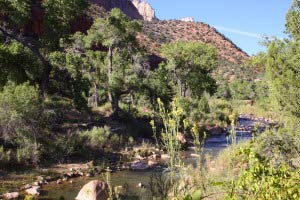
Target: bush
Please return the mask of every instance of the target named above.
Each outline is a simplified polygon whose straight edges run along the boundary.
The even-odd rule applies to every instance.
[[[300,175],[299,170],[296,170],[283,163],[277,166],[273,166],[268,159],[266,159],[258,154],[254,152],[252,148],[245,148],[240,150],[241,154],[246,155],[249,167],[245,170],[241,172],[241,175],[237,179],[230,182],[227,194],[227,199],[292,199],[299,199],[300,195],[300,189],[299,185]]]
[[[5,86],[2,92],[0,92],[0,137],[4,140],[6,145],[10,145],[14,149],[18,149],[17,153],[17,161],[29,160],[30,162],[37,163],[39,160],[39,152],[40,142],[43,136],[42,134],[44,130],[46,125],[44,117],[42,100],[39,95],[38,89],[26,83],[19,85],[11,83]]]
[[[255,152],[259,153],[262,156],[268,159],[272,165],[277,166],[283,163],[291,163],[291,160],[300,156],[300,138],[289,133],[291,132],[285,128],[282,128],[277,131],[267,131],[261,135],[259,140],[257,140],[257,144],[255,146]]]
[[[108,140],[111,133],[110,130],[110,128],[106,126],[102,127],[104,128],[100,127],[94,127],[92,130],[83,132],[81,133],[81,137],[85,137],[89,139],[89,143],[92,147],[97,148],[103,148],[104,144],[106,144]]]

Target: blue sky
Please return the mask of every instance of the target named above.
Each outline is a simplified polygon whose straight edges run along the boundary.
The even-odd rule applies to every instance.
[[[147,0],[156,11],[156,16],[160,19],[179,19],[185,17],[192,17],[197,21],[207,23],[215,27],[226,36],[250,55],[254,54],[265,49],[258,43],[262,40],[260,35],[275,36],[281,38],[288,37],[284,34],[285,26],[285,16],[292,3],[292,0]]]

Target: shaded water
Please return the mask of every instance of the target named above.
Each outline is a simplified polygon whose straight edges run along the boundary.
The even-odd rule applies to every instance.
[[[142,171],[132,171],[130,170],[115,172],[111,174],[111,186],[121,186],[127,185],[131,192],[137,196],[138,196],[138,199],[147,199],[147,196],[142,188],[136,187],[140,183],[147,185],[149,178],[153,173],[164,170],[159,165],[158,167],[150,170]],[[73,183],[66,182],[60,185],[53,184],[47,185],[42,189],[44,190],[42,195],[39,199],[47,200],[52,199],[58,199],[63,196],[65,200],[72,200],[75,198],[82,186],[91,180],[99,179],[100,180],[106,180],[105,175],[100,175],[91,178],[85,177],[73,179]],[[204,152],[210,154],[213,158],[217,156],[219,152],[223,150],[228,147],[229,142],[228,135],[223,134],[221,135],[211,136],[206,139],[204,145]],[[250,118],[246,117],[240,117],[238,123],[236,135],[237,135],[237,142],[251,139],[252,137],[251,131],[254,129],[255,123],[260,122],[261,124],[261,130],[265,129],[266,123],[263,121],[255,121]],[[191,157],[190,154],[195,152],[192,150],[183,152],[184,162],[187,164],[196,164],[195,158]],[[241,127],[243,128],[246,127],[247,131],[240,131]]]

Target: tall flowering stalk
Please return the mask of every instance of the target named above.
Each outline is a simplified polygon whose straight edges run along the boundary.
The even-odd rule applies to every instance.
[[[181,122],[182,122],[183,114],[183,110],[182,108],[178,106],[178,100],[176,97],[172,102],[170,111],[167,111],[164,105],[160,99],[158,99],[159,110],[159,114],[163,122],[164,127],[162,131],[162,142],[164,147],[168,153],[170,157],[168,164],[167,162],[170,172],[170,182],[174,189],[174,194],[176,194],[176,180],[178,175],[179,177],[180,169],[181,167],[182,169],[183,164],[180,156],[181,144],[178,138],[178,134]]]

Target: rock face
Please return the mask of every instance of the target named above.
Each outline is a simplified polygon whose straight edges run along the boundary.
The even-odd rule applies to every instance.
[[[143,19],[147,21],[151,21],[155,19],[156,19],[155,12],[153,8],[152,8],[150,4],[144,1],[138,0],[132,0],[132,2],[139,12],[139,13],[143,18]]]
[[[100,6],[104,8],[108,11],[109,11],[114,8],[120,8],[126,15],[132,19],[143,19],[143,17],[139,12],[138,10],[131,1],[132,0],[89,0],[91,4],[96,4],[94,5]]]
[[[83,187],[80,191],[75,199],[76,200],[104,200],[108,199],[109,196],[108,187],[107,183],[96,180],[92,181],[91,181],[85,185]]]

